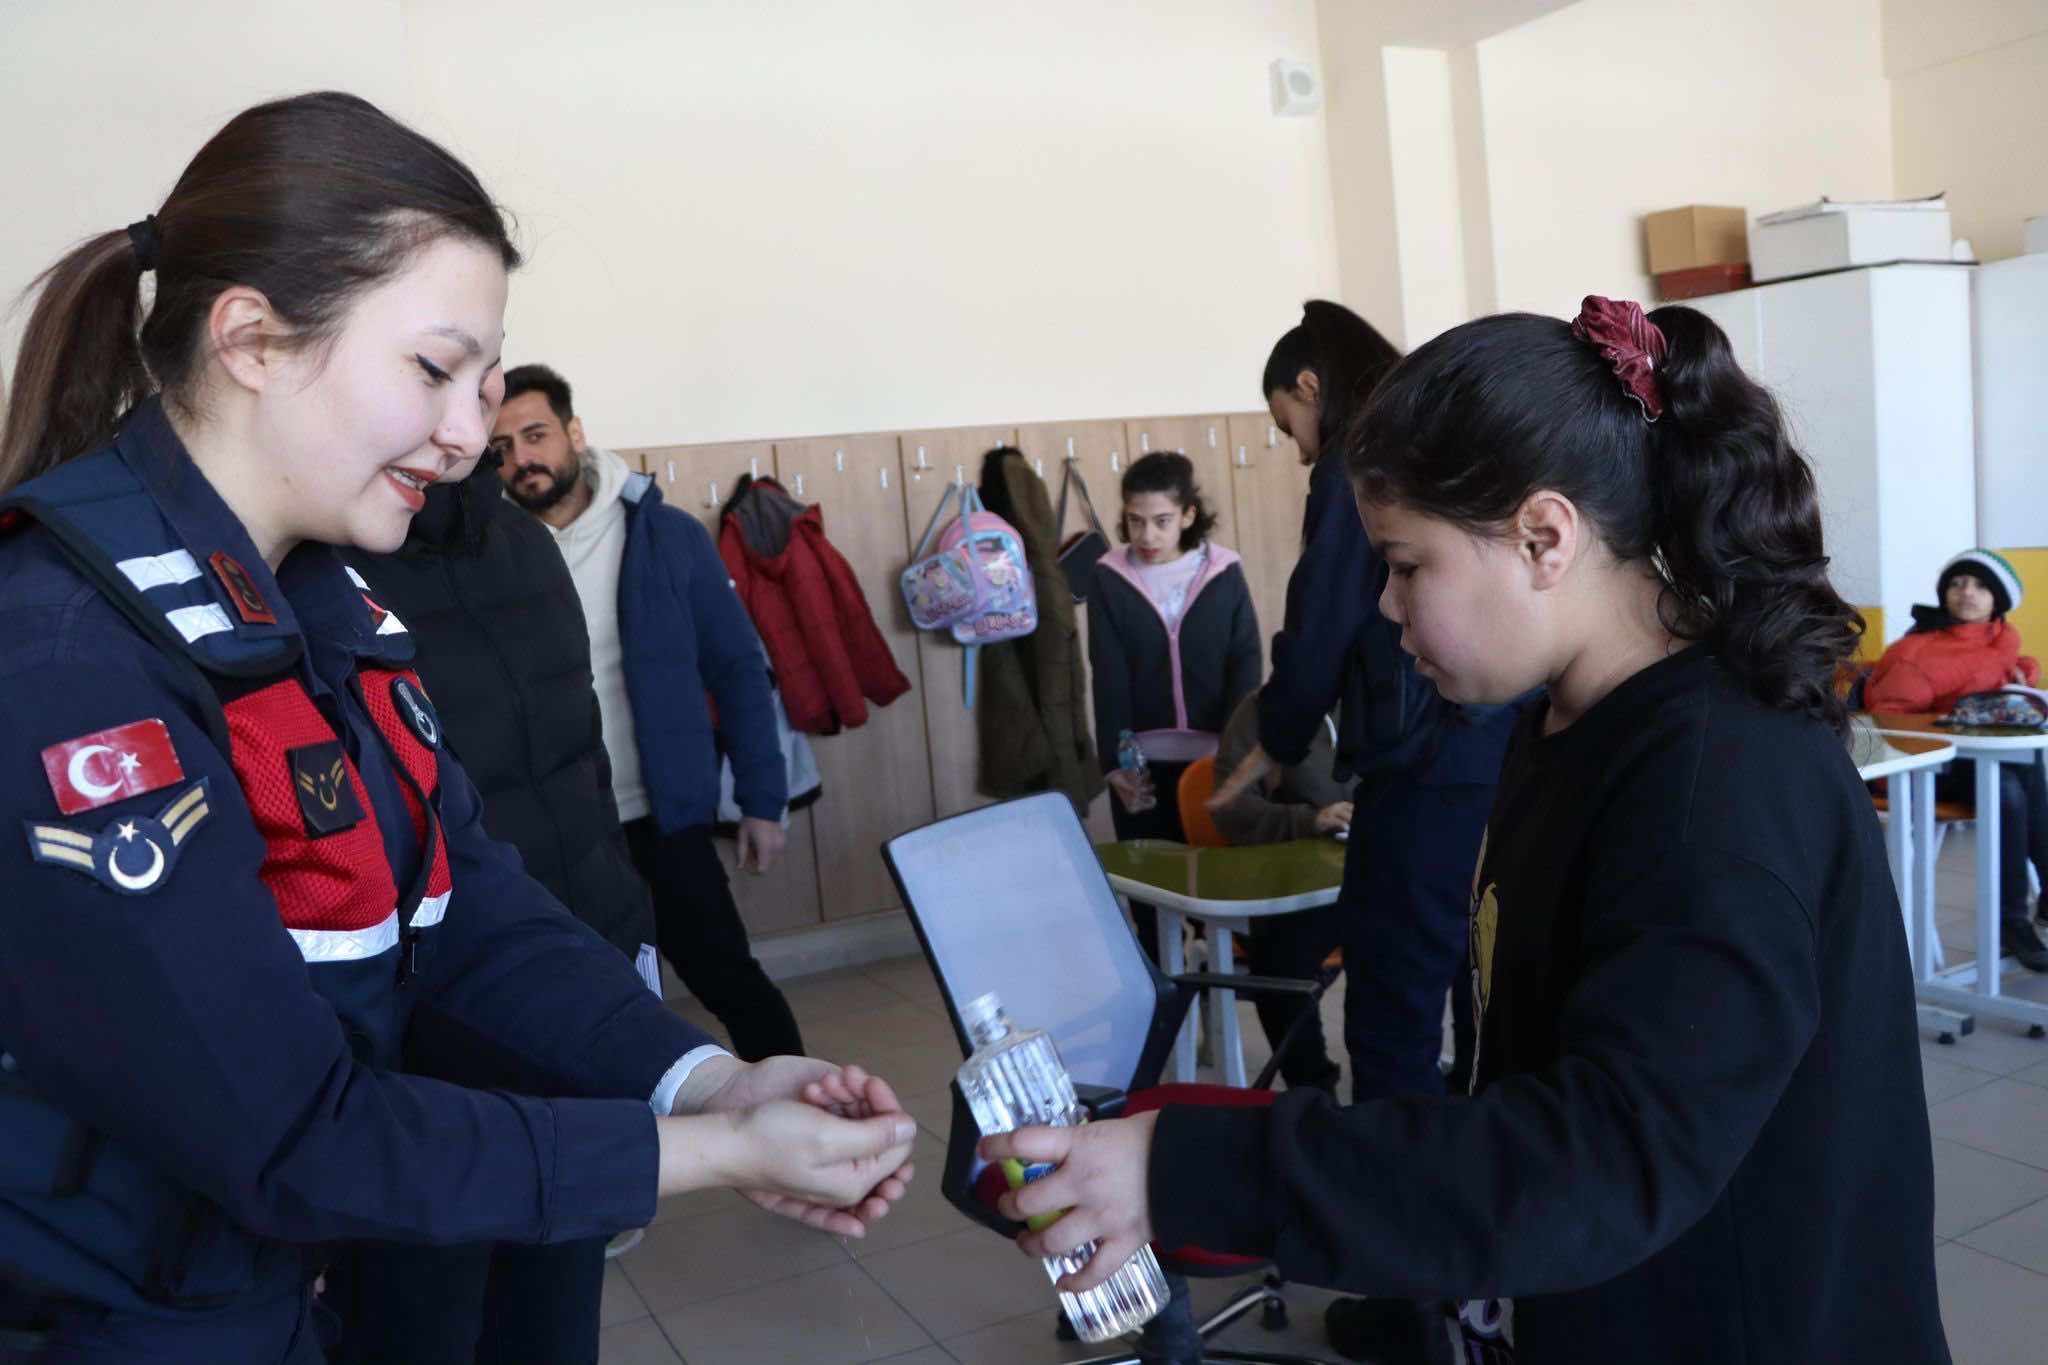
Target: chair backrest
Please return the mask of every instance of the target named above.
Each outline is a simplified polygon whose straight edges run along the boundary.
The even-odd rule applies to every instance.
[[[1195,847],[1222,847],[1229,843],[1216,826],[1206,804],[1214,792],[1216,784],[1216,761],[1214,755],[1207,755],[1189,764],[1179,780],[1176,796],[1185,842]]]
[[[1041,793],[950,817],[885,842],[882,851],[942,989],[964,1057],[968,1049],[961,1007],[984,992],[996,991],[1015,1027],[1047,1030],[1077,1084],[1128,1089],[1156,1046],[1155,1016],[1170,988],[1139,947],[1072,804],[1060,793]]]

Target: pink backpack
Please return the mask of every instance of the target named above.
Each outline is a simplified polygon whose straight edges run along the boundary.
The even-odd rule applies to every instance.
[[[900,588],[914,625],[921,629],[949,630],[955,640],[968,647],[964,685],[968,706],[973,705],[976,647],[1033,634],[1038,624],[1034,579],[1018,533],[1007,521],[985,510],[974,486],[961,482],[956,498],[942,498],[926,527],[910,563],[899,578]],[[949,506],[955,507],[955,517],[937,537],[937,550],[930,553],[939,523]]]

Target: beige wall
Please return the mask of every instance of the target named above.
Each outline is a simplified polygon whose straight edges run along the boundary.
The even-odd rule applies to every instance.
[[[127,225],[157,208],[191,155],[230,116],[253,102],[310,89],[344,87],[399,112],[407,110],[399,0],[352,0],[348,5],[292,0],[257,5],[214,0],[179,5],[173,24],[166,8],[140,0],[106,0],[85,6],[65,0],[5,0],[0,9],[0,180],[10,190],[6,213],[0,213],[0,356],[9,372],[24,314],[13,306],[30,279],[80,238]]]
[[[1881,63],[1879,0],[1724,0],[1708,7],[1684,0],[1584,0],[1477,44],[1498,307],[1569,314],[1587,292],[1643,298],[1648,292],[1639,219],[1644,212],[1689,203],[1739,204],[1756,215],[1828,194],[1838,198],[1881,197],[1892,191],[1890,98]]]
[[[548,358],[575,380],[594,438],[619,445],[1145,412],[1235,410],[1254,400],[1258,367],[1305,297],[1337,289],[1324,121],[1271,115],[1266,64],[1317,53],[1314,0],[1044,0],[1022,7],[921,0],[695,0],[689,5],[524,0],[192,1],[171,21],[144,0],[9,0],[0,10],[1,174],[19,191],[0,223],[0,290],[11,295],[72,239],[148,212],[208,131],[252,98],[317,85],[342,85],[383,100],[453,146],[519,216],[531,263],[513,283],[510,359]],[[77,51],[91,44],[99,94],[80,90]]]
[[[1389,96],[1383,52],[1387,40],[1372,6],[1351,0],[1318,0],[1318,24],[1334,231],[1340,286],[1335,297],[1371,322],[1397,345],[1403,344],[1402,270],[1395,213]]]
[[[1949,193],[1955,235],[1970,239],[1981,260],[2001,259],[2020,252],[2023,219],[2048,212],[2048,19],[2048,4],[2041,0],[1884,0],[1885,62],[1890,76],[1895,182],[1900,195]]]
[[[1458,141],[1450,53],[1439,49],[1388,47],[1383,51],[1389,115],[1393,196],[1401,271],[1401,322],[1403,343],[1411,348],[1474,314],[1467,295]]]
[[[0,220],[0,293],[10,298],[69,241],[147,212],[206,133],[250,100],[326,84],[359,90],[450,142],[518,214],[531,261],[512,291],[512,359],[550,358],[574,378],[598,439],[623,444],[1242,406],[1267,346],[1312,293],[1339,296],[1410,346],[1463,316],[1497,307],[1569,311],[1585,291],[1644,295],[1639,215],[1683,202],[1736,202],[1756,214],[1814,197],[1952,191],[1958,227],[1989,259],[2017,249],[2019,219],[2048,211],[2048,161],[2032,153],[2048,123],[2048,0],[1729,0],[1707,12],[1684,0],[1492,0],[1480,8],[1353,0],[1064,0],[1007,8],[929,0],[695,0],[687,6],[541,0],[283,0],[264,6],[193,0],[170,26],[146,0],[11,0],[0,8],[0,114],[22,134],[0,143],[0,174],[21,190]],[[1265,65],[1276,55],[1316,61],[1326,89],[1323,115],[1281,120],[1267,110]],[[67,54],[89,42],[103,96],[84,101]],[[21,317],[0,319],[0,358],[10,357]],[[1473,31],[1532,15],[1517,27],[1460,47]]]

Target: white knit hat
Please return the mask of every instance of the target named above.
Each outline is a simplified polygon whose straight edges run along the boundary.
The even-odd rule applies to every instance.
[[[1960,572],[1969,572],[1984,581],[1993,595],[1995,614],[2002,616],[2017,608],[2022,600],[2022,582],[2013,565],[2001,555],[1988,549],[1974,548],[1958,554],[1944,565],[1937,580],[1937,599],[1941,598],[1951,577]]]

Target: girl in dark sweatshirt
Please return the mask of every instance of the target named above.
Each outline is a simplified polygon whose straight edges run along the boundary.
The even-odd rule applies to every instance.
[[[1258,689],[1262,665],[1258,621],[1238,555],[1208,538],[1216,520],[1196,485],[1192,461],[1178,452],[1157,452],[1136,460],[1124,473],[1119,534],[1128,547],[1102,557],[1088,603],[1089,644],[1097,751],[1112,790],[1111,811],[1118,838],[1184,839],[1177,803],[1177,782],[1190,763],[1215,753],[1219,734],[1241,700]],[[1150,766],[1153,804],[1147,807],[1136,785],[1118,766],[1119,737],[1127,730],[1135,737]],[[1136,928],[1149,956],[1156,956],[1156,916],[1148,906],[1132,905]]]
[[[1814,481],[1772,398],[1737,366],[1721,329],[1697,310],[1588,300],[1574,324],[1525,314],[1485,318],[1448,331],[1400,363],[1345,438],[1349,467],[1371,535],[1392,570],[1381,609],[1448,700],[1501,702],[1544,684],[1513,739],[1473,886],[1471,934],[1479,1045],[1470,1097],[1388,1098],[1340,1109],[1315,1091],[1288,1091],[1263,1110],[1171,1104],[1151,1115],[984,1139],[985,1155],[1062,1163],[1056,1172],[1004,1198],[1006,1215],[1073,1211],[1020,1242],[1033,1255],[1101,1247],[1064,1290],[1099,1282],[1144,1240],[1273,1258],[1286,1278],[1376,1295],[1440,1298],[1460,1362],[1591,1365],[1948,1361],[1933,1272],[1931,1159],[1907,949],[1878,824],[1844,745],[1845,707],[1831,681],[1856,644],[1859,621],[1829,582]]]

